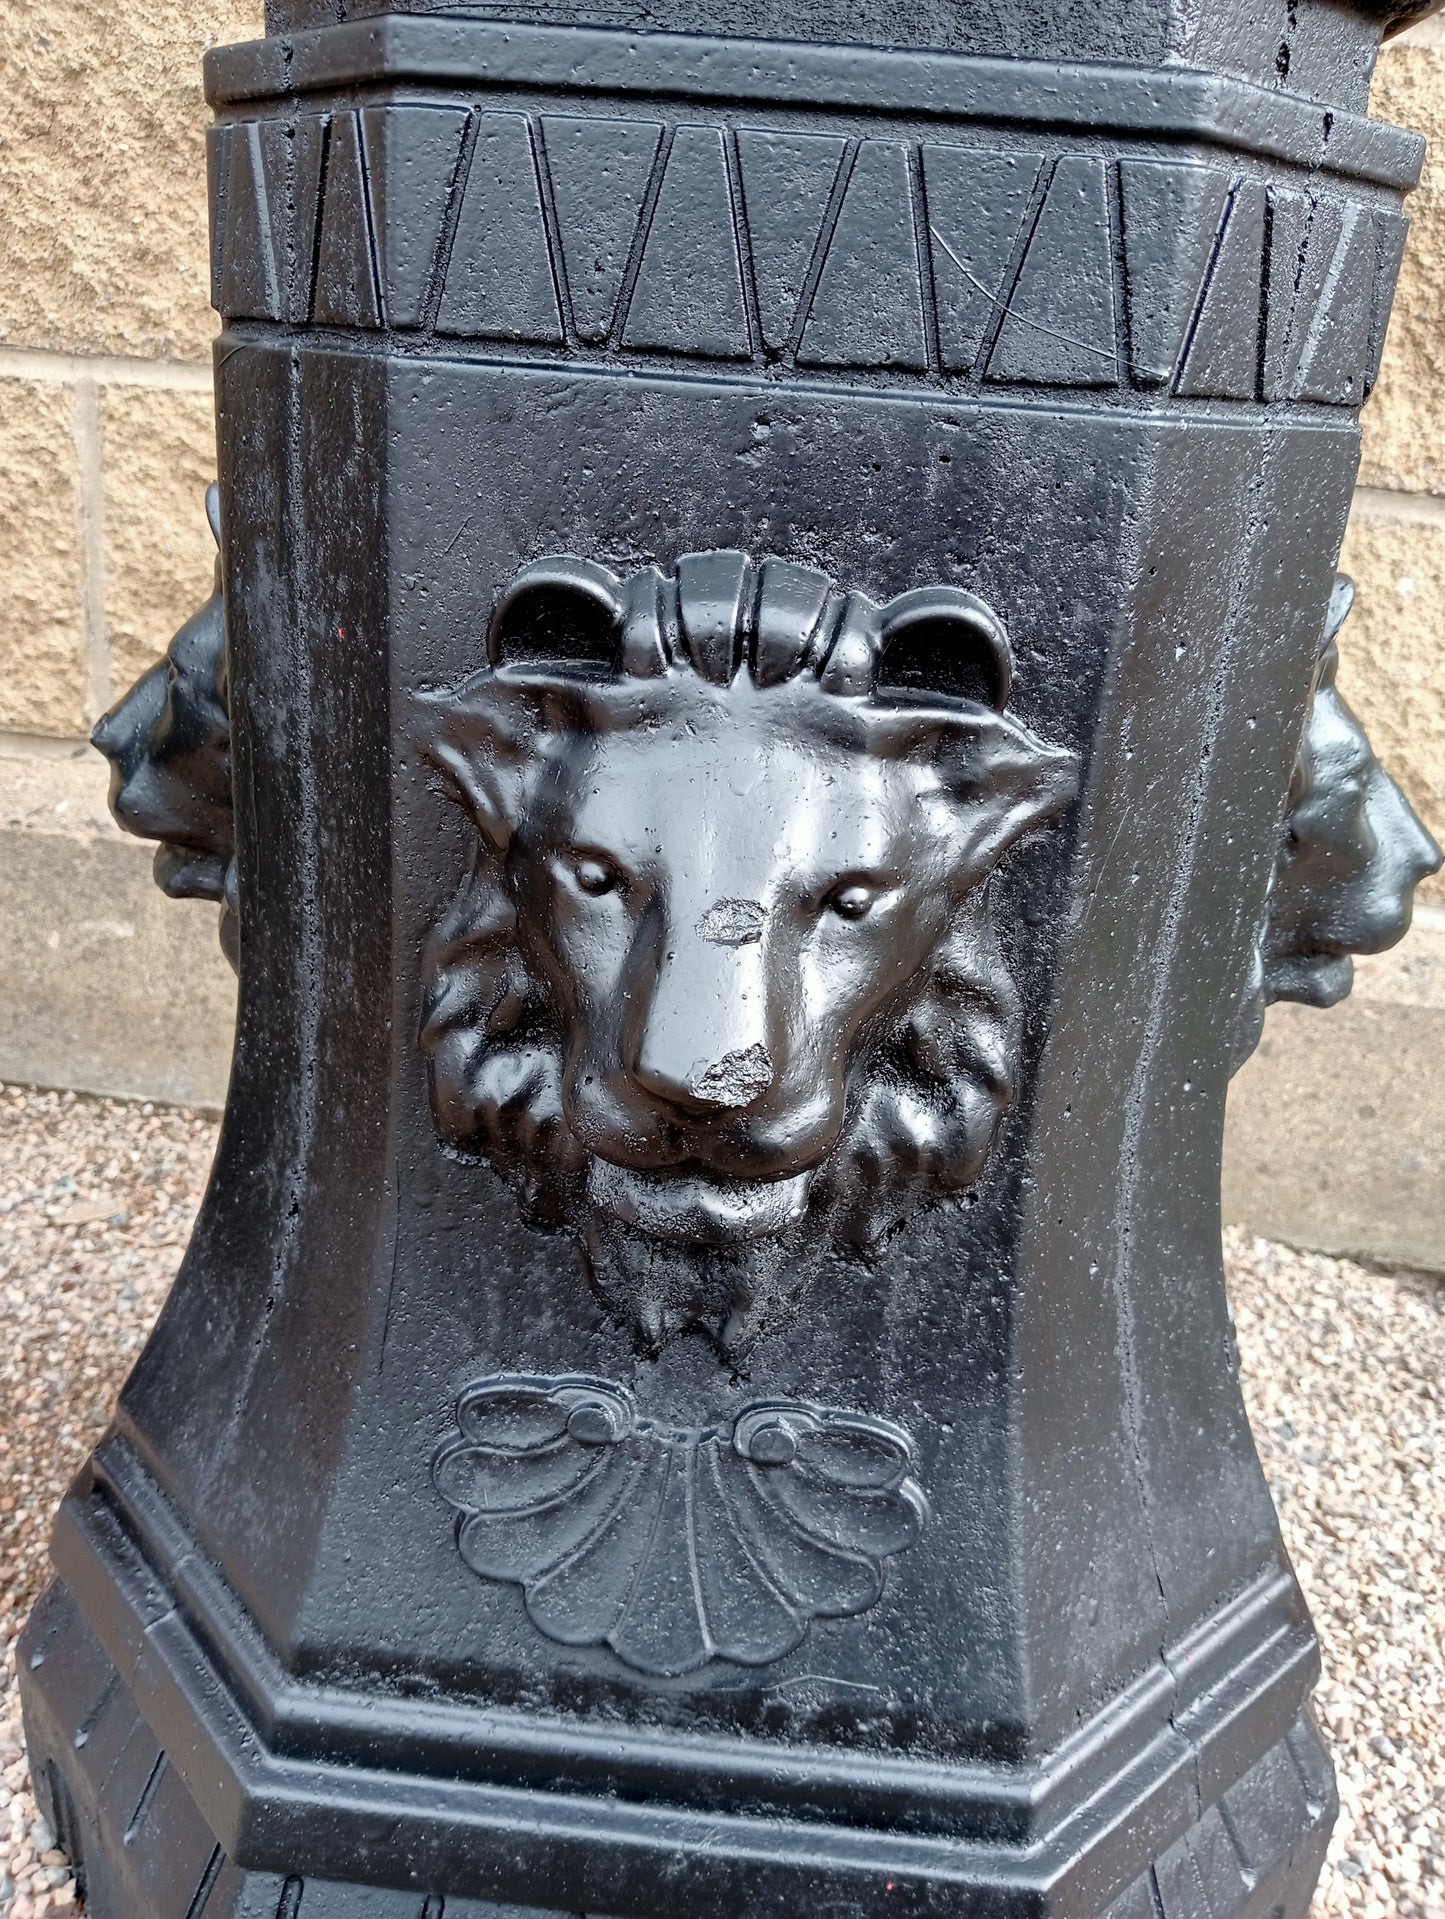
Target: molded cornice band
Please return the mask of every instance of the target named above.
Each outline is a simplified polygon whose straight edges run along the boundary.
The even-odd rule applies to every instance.
[[[1418,183],[1426,148],[1420,135],[1239,79],[1200,71],[997,59],[952,54],[527,24],[391,17],[210,50],[205,57],[206,96],[214,108],[357,86],[382,84],[511,87],[687,100],[740,102],[1063,128],[1194,140],[1406,191]]]

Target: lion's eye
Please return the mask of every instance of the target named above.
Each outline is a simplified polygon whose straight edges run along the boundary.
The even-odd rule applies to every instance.
[[[828,896],[827,908],[838,917],[850,921],[860,920],[866,916],[874,904],[876,895],[873,889],[863,884],[855,882],[839,886]]]
[[[573,876],[580,890],[589,896],[599,897],[618,890],[621,885],[621,875],[609,863],[590,855],[575,856],[571,863]]]

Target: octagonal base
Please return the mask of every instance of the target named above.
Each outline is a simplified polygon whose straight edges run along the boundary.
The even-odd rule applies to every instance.
[[[245,1870],[230,1859],[140,1710],[134,1694],[84,1619],[69,1589],[57,1580],[38,1604],[21,1644],[26,1730],[40,1806],[77,1868],[92,1919],[386,1919],[559,1919],[559,1910],[461,1895],[422,1883],[391,1885],[316,1876],[306,1840],[298,1842],[294,1872]],[[1090,1873],[1030,1874],[1023,1859],[1003,1857],[970,1872],[963,1855],[991,1849],[960,1848],[962,1871],[934,1883],[912,1881],[910,1910],[967,1915],[1054,1915],[1056,1919],[1285,1919],[1305,1919],[1338,1806],[1328,1760],[1307,1706],[1287,1733],[1125,1889],[1103,1905],[1079,1903]],[[298,1829],[319,1832],[331,1811],[320,1803],[299,1809]],[[681,1911],[664,1885],[659,1884],[657,1914]],[[852,1911],[826,1896],[809,1913]],[[183,1755],[188,1774],[206,1756]],[[878,1834],[879,1859],[888,1848],[886,1835]],[[425,1793],[426,1780],[403,1785]],[[379,1870],[397,1867],[394,1853]]]

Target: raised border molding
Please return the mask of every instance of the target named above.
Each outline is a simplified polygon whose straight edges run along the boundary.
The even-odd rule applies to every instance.
[[[883,117],[899,115],[1182,137],[1400,189],[1418,184],[1426,145],[1418,134],[1222,75],[1184,68],[1159,70],[892,50],[831,47],[779,41],[438,18],[388,17],[212,49],[204,59],[206,99],[219,111],[256,101],[353,86],[388,84],[518,86],[569,92],[858,110]]]

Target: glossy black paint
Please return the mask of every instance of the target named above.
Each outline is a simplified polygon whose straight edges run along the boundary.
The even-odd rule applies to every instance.
[[[1217,1164],[1226,1084],[1293,877],[1275,871],[1357,459],[1356,411],[1377,371],[1419,142],[1359,118],[1379,10],[1300,8],[1284,63],[1234,7],[1139,5],[790,20],[791,46],[769,14],[678,16],[674,32],[309,8],[210,62],[226,687],[241,973],[235,1072],[212,1185],[172,1298],[55,1533],[59,1576],[28,1633],[25,1696],[36,1773],[101,1915],[837,1913],[1304,1915],[1332,1821],[1333,1787],[1306,1705],[1318,1658],[1242,1411],[1220,1262]],[[178,768],[143,688],[106,723],[127,780]],[[1312,781],[1336,763],[1311,730]]]

